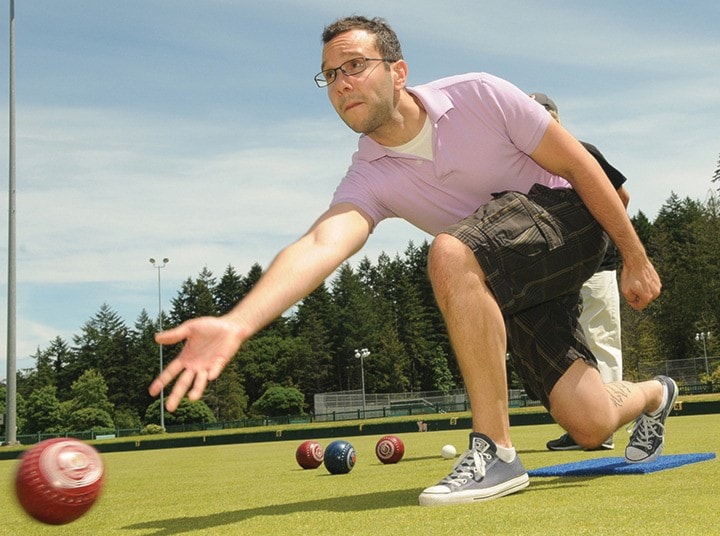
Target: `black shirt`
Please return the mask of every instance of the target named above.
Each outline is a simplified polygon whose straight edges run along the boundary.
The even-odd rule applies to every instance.
[[[581,141],[581,143],[599,163],[601,167],[608,177],[617,191],[627,180],[625,176],[608,162],[599,150],[594,145]],[[619,252],[614,244],[611,241],[605,255],[597,271],[616,270],[619,264],[620,260]]]

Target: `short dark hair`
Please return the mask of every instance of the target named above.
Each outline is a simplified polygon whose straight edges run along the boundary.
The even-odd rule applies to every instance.
[[[382,57],[392,61],[397,61],[403,59],[401,46],[397,36],[385,19],[377,17],[371,19],[361,16],[351,16],[339,19],[325,27],[322,34],[322,44],[326,44],[337,36],[348,31],[359,29],[364,30],[375,35],[376,39],[376,45],[381,56]]]

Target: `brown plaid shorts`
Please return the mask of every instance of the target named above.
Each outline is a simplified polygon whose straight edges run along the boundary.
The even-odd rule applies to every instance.
[[[504,315],[508,339],[508,350],[529,396],[540,400],[549,409],[549,395],[556,382],[576,359],[581,358],[596,367],[596,360],[587,346],[579,318],[581,307],[580,290],[584,282],[595,272],[603,257],[608,244],[607,236],[573,189],[551,189],[536,183],[527,195],[516,192],[504,192],[494,195],[493,200],[479,208],[473,215],[444,230],[470,247],[484,272],[490,287]]]

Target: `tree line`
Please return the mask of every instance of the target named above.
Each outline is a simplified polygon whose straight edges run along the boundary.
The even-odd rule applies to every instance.
[[[409,243],[403,254],[381,254],[374,263],[365,256],[355,267],[345,263],[319,288],[245,344],[217,381],[210,384],[201,403],[192,404],[185,400],[176,414],[165,414],[166,423],[232,421],[261,415],[296,414],[311,410],[315,393],[361,389],[361,361],[355,358],[355,349],[368,348],[372,353],[364,361],[366,393],[445,391],[463,386],[441,316],[435,303],[426,270],[429,243]],[[36,366],[18,373],[18,434],[110,427],[133,428],[159,423],[159,401],[148,396],[147,387],[159,370],[158,347],[154,340],[159,321],[142,309],[133,326],[129,325],[106,303],[69,341],[57,337],[33,355]],[[627,379],[638,379],[639,364],[702,356],[702,348],[694,336],[699,332],[719,335],[706,340],[708,354],[716,355],[720,344],[720,241],[720,216],[717,197],[710,193],[706,202],[671,195],[652,222],[641,212],[631,219],[664,283],[661,297],[640,313],[621,305],[624,373]],[[184,281],[161,320],[166,329],[196,316],[224,314],[246,295],[264,272],[257,263],[243,276],[230,266],[218,277],[207,268]],[[165,364],[176,356],[181,346],[164,347]],[[509,386],[521,388],[509,359]]]

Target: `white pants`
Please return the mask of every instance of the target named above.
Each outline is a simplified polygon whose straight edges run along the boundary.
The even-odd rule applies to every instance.
[[[580,322],[583,327],[590,348],[598,361],[599,372],[604,383],[622,380],[622,360],[620,322],[620,300],[615,269],[596,273],[590,279],[586,281],[581,290],[583,306]]]

